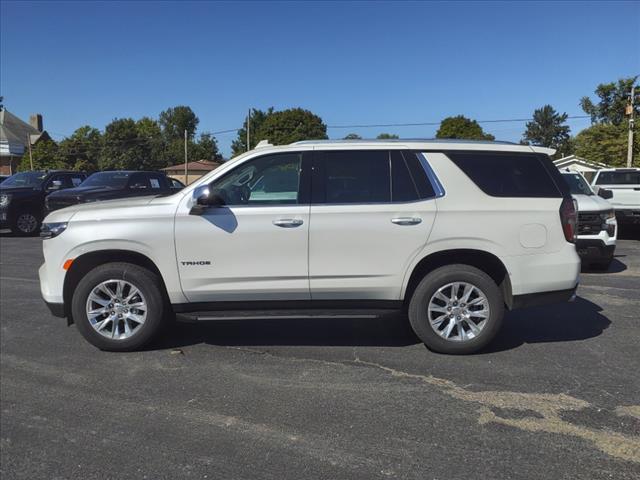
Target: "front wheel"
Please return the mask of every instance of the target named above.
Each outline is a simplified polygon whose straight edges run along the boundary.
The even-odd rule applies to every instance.
[[[139,349],[150,341],[159,331],[164,321],[165,307],[160,281],[157,276],[148,270],[133,264],[121,263],[110,263],[96,267],[90,271],[78,284],[72,299],[72,314],[78,329],[85,339],[101,350],[112,351],[129,351]]]
[[[40,227],[40,220],[38,215],[31,211],[20,211],[16,216],[11,229],[16,234],[28,236],[36,235],[39,231]]]
[[[457,264],[441,267],[427,274],[419,284],[414,292],[409,305],[409,320],[416,334],[430,350],[441,353],[454,354],[467,354],[476,352],[484,347],[494,338],[500,327],[504,314],[504,299],[500,289],[491,277],[481,270],[468,265]]]

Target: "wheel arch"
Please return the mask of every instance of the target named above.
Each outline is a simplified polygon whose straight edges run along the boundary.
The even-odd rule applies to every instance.
[[[412,271],[403,293],[404,305],[406,309],[413,293],[421,280],[429,273],[437,268],[451,264],[463,264],[475,267],[485,272],[494,280],[501,290],[503,294],[505,304],[508,309],[512,308],[513,302],[512,288],[507,268],[501,260],[494,254],[483,250],[458,248],[439,251],[430,254],[421,259],[415,266]]]
[[[162,295],[168,303],[168,296],[167,289],[162,274],[154,261],[144,254],[132,250],[114,249],[106,249],[104,250],[97,250],[85,253],[74,259],[64,278],[63,293],[63,299],[65,311],[65,315],[68,319],[69,323],[73,323],[71,311],[71,304],[73,293],[80,280],[90,271],[94,268],[103,264],[115,262],[122,263],[130,263],[145,268],[158,276],[162,289]]]

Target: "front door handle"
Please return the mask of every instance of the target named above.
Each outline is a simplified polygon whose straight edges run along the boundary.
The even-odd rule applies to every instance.
[[[297,227],[303,224],[303,220],[299,219],[278,219],[273,221],[273,225],[284,228],[292,228]]]
[[[399,217],[397,218],[393,218],[392,217],[391,222],[398,225],[414,225],[422,223],[422,219],[418,217]]]

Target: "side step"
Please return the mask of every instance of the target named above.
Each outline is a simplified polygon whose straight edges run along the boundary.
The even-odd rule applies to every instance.
[[[394,311],[386,309],[376,310],[362,310],[346,309],[342,310],[320,309],[289,309],[287,310],[251,310],[209,311],[182,313],[176,313],[176,320],[182,322],[221,321],[249,320],[292,319],[327,319],[338,318],[361,319],[374,319]]]

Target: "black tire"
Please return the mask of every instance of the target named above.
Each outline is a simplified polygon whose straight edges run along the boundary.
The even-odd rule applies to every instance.
[[[14,234],[24,236],[34,236],[40,234],[41,218],[39,214],[31,210],[22,210],[17,213],[11,226],[11,230]]]
[[[163,293],[163,289],[159,278],[153,273],[146,269],[136,265],[127,263],[107,263],[93,269],[80,280],[74,292],[71,305],[74,322],[84,338],[99,349],[107,351],[130,351],[137,350],[150,342],[159,332],[165,324],[165,319],[168,308]],[[146,320],[138,326],[130,337],[121,339],[108,338],[95,330],[88,317],[86,309],[89,295],[99,284],[109,280],[124,280],[134,286],[140,291],[146,302]],[[125,326],[120,322],[119,331]]]
[[[408,314],[411,325],[416,334],[431,351],[448,354],[469,354],[479,351],[493,339],[499,330],[504,316],[504,300],[501,290],[491,277],[481,270],[472,266],[461,264],[454,264],[438,268],[425,276],[414,291],[409,304]],[[490,313],[480,331],[474,338],[462,341],[448,340],[440,336],[430,324],[428,314],[428,306],[431,299],[438,289],[454,282],[466,282],[481,290],[487,300]],[[465,333],[469,331],[467,323]]]

